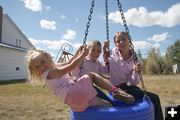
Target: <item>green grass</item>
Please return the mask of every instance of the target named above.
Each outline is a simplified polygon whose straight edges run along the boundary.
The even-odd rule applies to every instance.
[[[69,107],[60,102],[52,93],[53,92],[49,91],[47,87],[43,88],[42,86],[38,87],[34,87],[27,83],[23,82],[18,83],[14,82],[12,83],[0,83],[0,120],[69,120]],[[180,104],[180,75],[152,76],[146,76],[148,75],[144,76],[143,77],[147,90],[150,91],[157,93],[160,96],[163,109],[163,111],[165,106],[170,105]]]

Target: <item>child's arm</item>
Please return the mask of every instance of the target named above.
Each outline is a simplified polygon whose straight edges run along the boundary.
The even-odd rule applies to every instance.
[[[98,70],[98,74],[108,74],[109,73],[108,66],[104,64],[97,60],[97,64],[99,68]]]
[[[108,65],[108,57],[110,57],[109,45],[109,41],[107,40],[104,41],[103,50],[103,58],[106,66],[107,63]]]
[[[79,55],[83,48],[83,45],[81,45],[73,56],[69,61],[62,63],[61,62],[62,67],[64,65],[66,65],[70,63]]]
[[[107,69],[107,72],[109,72],[109,63],[108,59],[110,56],[110,52],[109,48],[110,44],[109,46],[109,41],[107,40],[104,41],[103,50],[103,57],[106,69]]]
[[[142,65],[143,67],[142,62],[139,58],[138,62],[139,61],[138,63],[134,64],[133,68],[133,72],[131,76],[132,76],[130,80],[129,81],[132,85],[136,85],[136,87],[139,83],[141,79],[141,77]]]
[[[67,74],[80,65],[85,56],[88,54],[88,49],[84,46],[81,51],[80,50],[78,54],[75,58],[74,56],[74,59],[65,65],[63,65],[63,66],[59,68],[55,68],[51,70],[50,71],[48,75],[48,79],[54,79],[60,77],[61,77],[66,74]]]
[[[81,45],[73,56],[68,62],[70,63],[79,55],[83,48],[83,45]]]

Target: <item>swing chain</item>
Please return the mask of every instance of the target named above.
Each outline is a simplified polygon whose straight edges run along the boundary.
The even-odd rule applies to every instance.
[[[83,45],[86,45],[87,38],[88,34],[88,30],[90,26],[90,22],[92,17],[93,9],[95,5],[95,0],[92,0],[91,4],[90,13],[88,17],[88,23],[87,21],[86,26],[85,35],[83,41]],[[79,67],[80,73],[79,71],[79,76],[82,76],[83,62],[83,60],[81,64]]]
[[[131,38],[127,24],[124,14],[124,11],[123,13],[121,2],[120,4],[119,0],[117,0],[120,14],[121,14],[122,19],[125,29],[126,33],[128,34],[128,38],[130,43],[130,45],[129,45],[131,49],[133,51],[133,55],[134,61],[136,64],[138,61],[136,53],[134,50],[134,46],[133,46]]]
[[[87,40],[88,30],[90,26],[90,22],[92,17],[93,9],[95,5],[95,0],[92,0],[91,4],[90,13],[88,17],[88,23],[87,21],[86,26],[85,35],[83,41],[83,45],[85,45]]]
[[[108,0],[105,0],[105,6],[106,10],[105,8],[106,18],[106,40],[110,41],[109,40],[109,25],[108,12]]]
[[[129,31],[126,20],[124,15],[124,11],[123,13],[121,2],[120,4],[119,0],[117,0],[119,11],[121,15],[122,19],[125,29],[126,33],[128,34],[128,38],[130,43],[130,45],[129,45],[133,53],[134,64],[135,63],[139,62],[138,61],[137,55],[135,51],[134,50],[134,45],[132,43],[131,37],[129,33]],[[146,90],[142,77],[142,74],[140,74],[140,76],[143,92],[144,90],[144,99],[147,95]]]

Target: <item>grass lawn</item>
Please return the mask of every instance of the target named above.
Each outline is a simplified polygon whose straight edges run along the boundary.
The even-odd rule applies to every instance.
[[[69,120],[69,110],[68,106],[62,103],[49,91],[47,87],[43,88],[42,86],[40,87],[34,87],[32,86],[28,83],[16,83],[12,82],[14,83],[0,83],[0,120]],[[180,104],[180,75],[172,75],[150,76],[146,76],[148,75],[144,76],[143,77],[147,90],[150,91],[157,93],[160,97],[163,110],[164,112],[164,107],[169,105],[173,105]]]

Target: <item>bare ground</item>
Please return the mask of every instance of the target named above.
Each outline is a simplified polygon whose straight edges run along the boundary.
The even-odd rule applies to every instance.
[[[0,120],[69,120],[69,109],[67,105],[65,105],[58,100],[47,88],[37,87],[32,87],[30,84],[26,83],[19,83],[7,84],[0,83]],[[180,75],[167,75],[155,76],[151,76],[145,75],[147,76],[143,76],[143,78],[147,90],[150,91],[157,93],[160,97],[163,110],[164,112],[164,107],[170,105],[175,105],[180,104]]]

